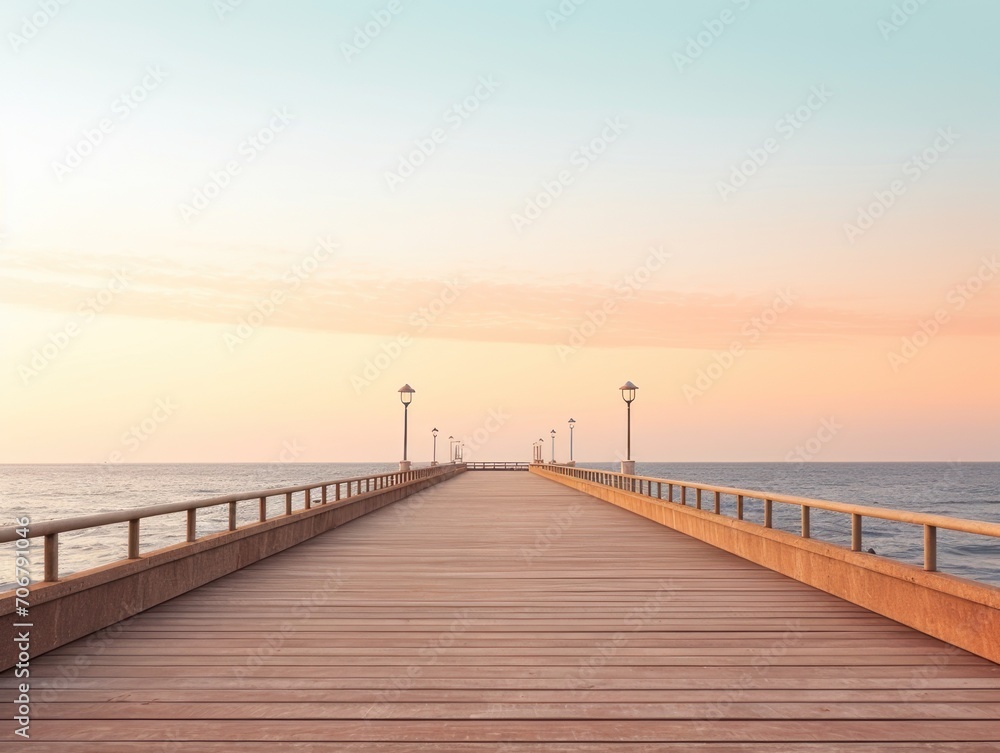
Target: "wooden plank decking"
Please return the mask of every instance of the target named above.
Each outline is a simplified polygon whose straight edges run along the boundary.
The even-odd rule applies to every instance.
[[[138,615],[124,624],[34,659],[32,745],[55,752],[246,751],[632,751],[771,751],[1000,751],[1000,667],[847,603],[558,484],[524,473],[468,473]],[[0,751],[31,749],[15,739],[5,713]],[[9,671],[0,677],[5,697],[16,684]]]

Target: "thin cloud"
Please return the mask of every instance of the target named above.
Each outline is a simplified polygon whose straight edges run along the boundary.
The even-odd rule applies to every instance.
[[[750,337],[775,295],[750,296],[640,289],[625,297],[612,287],[577,283],[496,282],[472,274],[448,280],[397,279],[354,265],[346,269],[336,257],[320,265],[292,291],[286,277],[302,257],[289,254],[271,264],[255,259],[240,266],[184,265],[165,259],[113,259],[75,254],[5,254],[0,272],[0,298],[4,302],[73,312],[123,268],[132,281],[127,291],[116,298],[111,312],[128,316],[196,321],[234,326],[276,290],[287,295],[268,322],[270,326],[338,333],[392,335],[404,332],[445,339],[565,344],[576,330],[588,332],[587,345],[610,347],[646,346],[692,348],[724,348],[736,340],[749,347],[780,347],[818,338],[847,340],[863,336],[900,336],[912,333],[928,312],[878,310],[870,303],[851,308],[800,299],[772,320],[758,337]],[[952,334],[996,336],[1000,331],[998,307],[955,315],[947,330]],[[600,326],[588,324],[601,319],[610,301],[615,306]],[[992,303],[1000,300],[993,290],[981,293]],[[456,296],[443,294],[451,283],[461,292]]]

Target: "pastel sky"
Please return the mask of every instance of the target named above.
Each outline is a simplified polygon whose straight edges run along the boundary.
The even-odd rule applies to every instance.
[[[532,442],[557,429],[556,458],[566,459],[567,419],[576,418],[576,459],[613,461],[625,452],[625,412],[617,388],[628,379],[641,388],[633,410],[633,456],[640,461],[889,460],[1000,460],[1000,212],[1000,49],[995,39],[1000,7],[994,0],[844,0],[550,1],[87,0],[9,0],[0,12],[0,344],[0,462],[393,461],[401,457],[402,411],[396,390],[406,381],[417,390],[410,412],[410,457],[430,460],[432,427],[467,440],[466,459],[528,459]]]

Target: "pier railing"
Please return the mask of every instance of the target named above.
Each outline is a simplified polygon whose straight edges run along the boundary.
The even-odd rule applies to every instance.
[[[937,573],[937,530],[942,529],[1000,539],[1000,524],[921,513],[887,509],[685,481],[623,474],[610,471],[546,464],[532,464],[530,472],[558,482],[776,572],[822,590],[1000,664],[1000,646],[996,639],[1000,625],[1000,588],[974,580]],[[878,519],[895,524],[922,526],[924,535],[924,569],[890,557],[875,556],[861,551],[864,520]],[[850,547],[812,536],[809,524],[812,509],[842,515],[851,532]],[[775,525],[774,505],[799,507],[802,528],[794,532]],[[747,500],[760,500],[763,504],[762,521],[757,503],[747,511]]]
[[[717,514],[723,515],[723,496],[735,498],[735,519],[743,521],[746,500],[760,500],[763,504],[763,518],[760,523],[766,528],[773,528],[773,507],[775,503],[800,508],[801,522],[800,536],[804,539],[811,539],[810,514],[813,509],[842,513],[849,518],[851,537],[851,551],[862,552],[863,522],[866,517],[923,527],[923,569],[930,572],[937,572],[937,531],[941,529],[985,536],[1000,539],[1000,524],[923,513],[881,508],[744,489],[718,486],[693,482],[625,474],[609,471],[545,464],[542,468],[549,472],[598,484],[620,490]]]
[[[527,462],[501,461],[486,461],[484,462],[470,462],[466,463],[467,470],[474,471],[528,471],[530,464]]]
[[[186,512],[186,541],[191,544],[199,539],[197,532],[198,510],[228,505],[228,532],[268,521],[268,499],[285,497],[284,516],[293,515],[293,495],[303,492],[300,511],[380,490],[439,474],[439,468],[424,468],[407,471],[401,471],[326,481],[318,483],[233,494],[222,496],[42,522],[32,523],[24,536],[25,527],[13,526],[0,529],[0,543],[8,543],[23,538],[43,538],[44,581],[50,583],[59,581],[59,534],[96,528],[128,522],[128,539],[127,560],[140,559],[140,522],[153,517]],[[239,527],[237,521],[237,509],[240,502],[258,502],[258,513],[255,520]]]

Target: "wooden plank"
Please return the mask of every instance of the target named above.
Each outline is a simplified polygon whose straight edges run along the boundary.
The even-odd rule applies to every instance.
[[[591,742],[529,743],[506,742],[502,743],[456,742],[448,743],[448,753],[985,753],[1000,753],[1000,743],[980,742],[973,743],[921,742],[898,743],[888,742],[871,743],[826,741],[819,743],[742,742],[698,743],[695,747],[686,742],[627,743]],[[441,743],[401,742],[300,742],[283,745],[283,749],[297,753],[441,753]],[[46,742],[46,749],[55,753],[150,753],[151,743],[146,740],[139,742]],[[227,742],[200,741],[187,743],[170,740],[152,748],[177,753],[231,753],[233,746]],[[239,753],[274,753],[274,743],[245,741],[239,744]],[[0,753],[22,753],[25,744],[0,742]]]
[[[407,741],[444,742],[475,740],[490,742],[689,742],[754,741],[817,742],[855,740],[898,742],[996,742],[997,722],[952,720],[945,724],[935,720],[876,721],[862,720],[678,720],[664,721],[630,720],[414,720],[364,719],[348,721],[298,719],[294,720],[48,720],[33,727],[32,741],[45,742],[53,739],[87,741],[171,740],[182,741],[258,741],[287,742],[310,741]],[[13,723],[0,721],[0,735],[7,736]]]
[[[204,703],[174,702],[139,703],[133,702],[96,703],[66,702],[36,704],[33,715],[36,720],[67,719],[87,720],[92,719],[173,719],[182,720],[205,719],[285,719],[342,720],[376,718],[411,720],[426,719],[568,720],[622,720],[716,719],[719,709],[714,702],[675,702],[665,703],[574,700],[570,702],[386,702],[377,699],[363,703],[244,701],[239,703],[221,702]],[[880,702],[749,702],[741,700],[726,707],[734,715],[743,720],[770,719],[849,719],[884,720],[917,719],[979,720],[1000,719],[1000,703]]]
[[[741,703],[788,703],[856,701],[860,703],[1000,703],[1000,689],[861,689],[817,689],[741,688]],[[102,690],[60,690],[55,703],[127,702],[132,703],[202,703],[235,702],[264,703],[277,699],[273,690],[170,688],[122,690],[121,686]],[[584,703],[710,703],[719,699],[726,688],[694,689],[686,688],[651,690],[619,689],[575,690],[571,699]],[[382,690],[357,688],[343,689],[326,688],[317,690],[284,689],[279,696],[284,703],[369,703],[384,700]],[[480,689],[474,696],[481,703],[552,703],[567,699],[565,689],[514,689],[502,690]],[[460,702],[469,700],[467,689],[432,689],[400,690],[395,697],[398,703]]]

